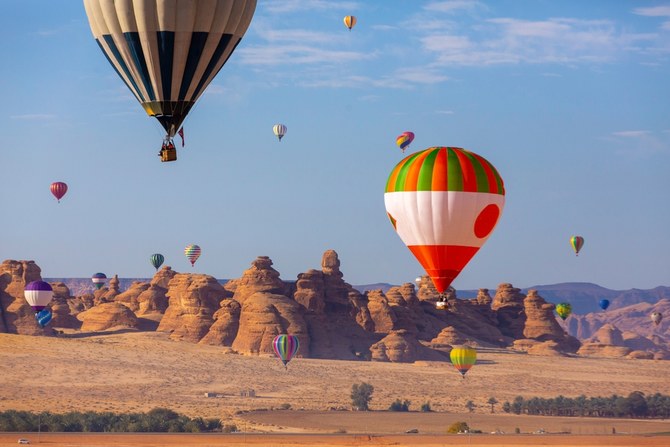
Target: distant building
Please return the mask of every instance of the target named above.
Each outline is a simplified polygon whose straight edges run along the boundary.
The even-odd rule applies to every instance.
[[[223,398],[225,394],[221,393],[206,392],[204,393],[206,398]]]
[[[241,397],[256,397],[256,394],[254,389],[244,389],[246,390],[242,390],[240,394]]]

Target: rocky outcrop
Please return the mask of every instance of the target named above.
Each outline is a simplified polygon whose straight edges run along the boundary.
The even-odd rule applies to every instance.
[[[368,301],[367,306],[374,325],[374,331],[378,333],[388,333],[396,329],[395,324],[397,320],[395,313],[391,308],[386,297],[381,290],[372,290],[367,292]]]
[[[578,355],[592,357],[620,358],[625,357],[633,351],[630,348],[600,343],[586,342],[580,348],[577,352]]]
[[[126,306],[135,313],[140,309],[138,297],[144,292],[149,289],[150,285],[145,282],[134,281],[129,288],[125,291],[119,294],[114,297],[114,301],[122,304]]]
[[[176,274],[169,283],[167,292],[168,306],[156,331],[170,332],[170,339],[197,342],[205,336],[214,321],[213,315],[219,308],[220,301],[225,297],[227,293],[214,277],[202,274]]]
[[[41,280],[41,270],[34,261],[25,261],[5,260],[0,266],[0,331],[2,332],[26,335],[44,335],[52,331],[40,328],[35,319],[35,313],[24,298],[24,288],[29,282]]]
[[[525,298],[518,288],[514,288],[511,284],[503,283],[498,286],[492,304],[492,310],[496,311],[496,315],[498,322],[498,327],[502,334],[513,339],[525,338],[523,334],[525,326],[526,319],[524,302]]]
[[[370,347],[371,357],[372,361],[391,362],[399,362],[410,363],[419,360],[445,360],[446,358],[443,354],[428,348],[419,343],[413,335],[403,330],[392,331],[381,340]]]
[[[325,285],[323,272],[310,268],[307,272],[299,274],[296,284],[296,290],[293,296],[295,300],[309,311],[319,314],[323,314],[325,309]]]
[[[237,336],[239,328],[239,323],[241,311],[241,307],[239,303],[232,299],[226,299],[221,302],[219,311],[218,309],[213,317],[215,321],[205,336],[200,340],[199,344],[204,344],[226,346],[231,346]]]
[[[170,280],[178,273],[172,270],[170,266],[165,266],[158,270],[155,274],[152,279],[150,283],[151,286],[156,286],[161,288],[167,290],[169,285]]]
[[[141,292],[137,297],[138,311],[135,313],[139,316],[151,314],[164,314],[168,306],[167,289],[164,288],[152,282],[147,289]]]
[[[250,268],[244,271],[243,276],[235,282],[235,290],[233,298],[243,305],[247,298],[259,292],[264,292],[283,295],[286,291],[287,287],[281,279],[279,272],[272,268],[273,261],[268,256],[258,256],[252,263]]]
[[[51,284],[54,293],[50,308],[52,313],[52,318],[49,325],[54,328],[61,328],[76,329],[80,328],[81,323],[74,315],[80,312],[75,310],[74,314],[70,302],[71,298],[69,289],[63,282],[55,282]]]
[[[127,307],[120,303],[112,302],[99,304],[88,310],[78,314],[77,318],[82,322],[81,331],[86,332],[92,332],[103,331],[111,329],[130,328],[137,328],[138,320],[134,313]]]
[[[593,343],[598,343],[607,345],[618,346],[624,346],[624,341],[622,332],[617,328],[610,324],[606,324],[601,327],[594,335],[589,341]]]
[[[300,349],[299,356],[309,357],[310,340],[307,325],[303,317],[304,308],[293,300],[283,295],[262,292],[258,292],[247,297],[241,307],[239,326],[236,337],[232,344],[232,348],[239,353],[250,354],[273,354],[272,342],[276,336],[283,333],[297,336],[300,342]]]

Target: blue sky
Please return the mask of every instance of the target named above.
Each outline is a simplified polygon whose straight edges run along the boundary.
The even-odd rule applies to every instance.
[[[238,278],[256,256],[268,255],[285,281],[319,264],[326,249],[338,251],[346,281],[355,284],[412,281],[422,270],[387,221],[383,200],[386,177],[402,156],[394,137],[409,129],[417,135],[409,151],[435,146],[460,146],[479,153],[495,165],[506,183],[506,208],[493,235],[453,284],[458,289],[491,287],[507,281],[519,287],[570,281],[590,281],[613,289],[646,288],[670,284],[670,1],[394,1],[260,0],[247,35],[185,121],[186,146],[175,163],[160,163],[157,154],[163,133],[158,123],[146,115],[94,43],[81,1],[3,0],[0,78],[4,99],[0,122],[0,259],[35,259],[45,277],[83,277],[99,271],[124,277],[151,277],[150,255],[159,251],[176,271],[207,273],[219,278]],[[71,188],[59,205],[48,191],[51,181],[66,181]],[[182,252],[185,245],[198,243],[204,252],[193,270]],[[576,233],[587,240],[580,256],[574,257],[567,240]],[[280,144],[271,131],[275,123],[284,123],[289,130]],[[341,19],[348,14],[357,16],[358,24],[348,32]]]

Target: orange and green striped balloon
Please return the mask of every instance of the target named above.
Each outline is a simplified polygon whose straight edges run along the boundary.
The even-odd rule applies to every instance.
[[[461,373],[462,377],[465,377],[465,375],[469,370],[476,362],[477,353],[475,349],[467,346],[457,346],[453,347],[450,353],[450,358],[452,363],[457,370]]]
[[[505,192],[503,180],[493,165],[478,154],[461,148],[451,147],[432,147],[408,156],[395,166],[387,181],[384,199],[388,217],[400,237],[431,277],[438,292],[443,293],[486,241],[499,221],[505,201]]]
[[[198,245],[194,244],[190,244],[185,248],[184,252],[190,263],[194,266],[194,264],[201,254],[201,249]]]

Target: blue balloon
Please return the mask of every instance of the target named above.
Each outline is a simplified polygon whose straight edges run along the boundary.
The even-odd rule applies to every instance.
[[[602,310],[606,310],[609,306],[610,305],[610,301],[606,299],[602,299],[599,301],[599,305]]]
[[[47,309],[43,309],[41,310],[35,314],[35,317],[39,325],[43,328],[51,321],[52,317],[52,312]]]

